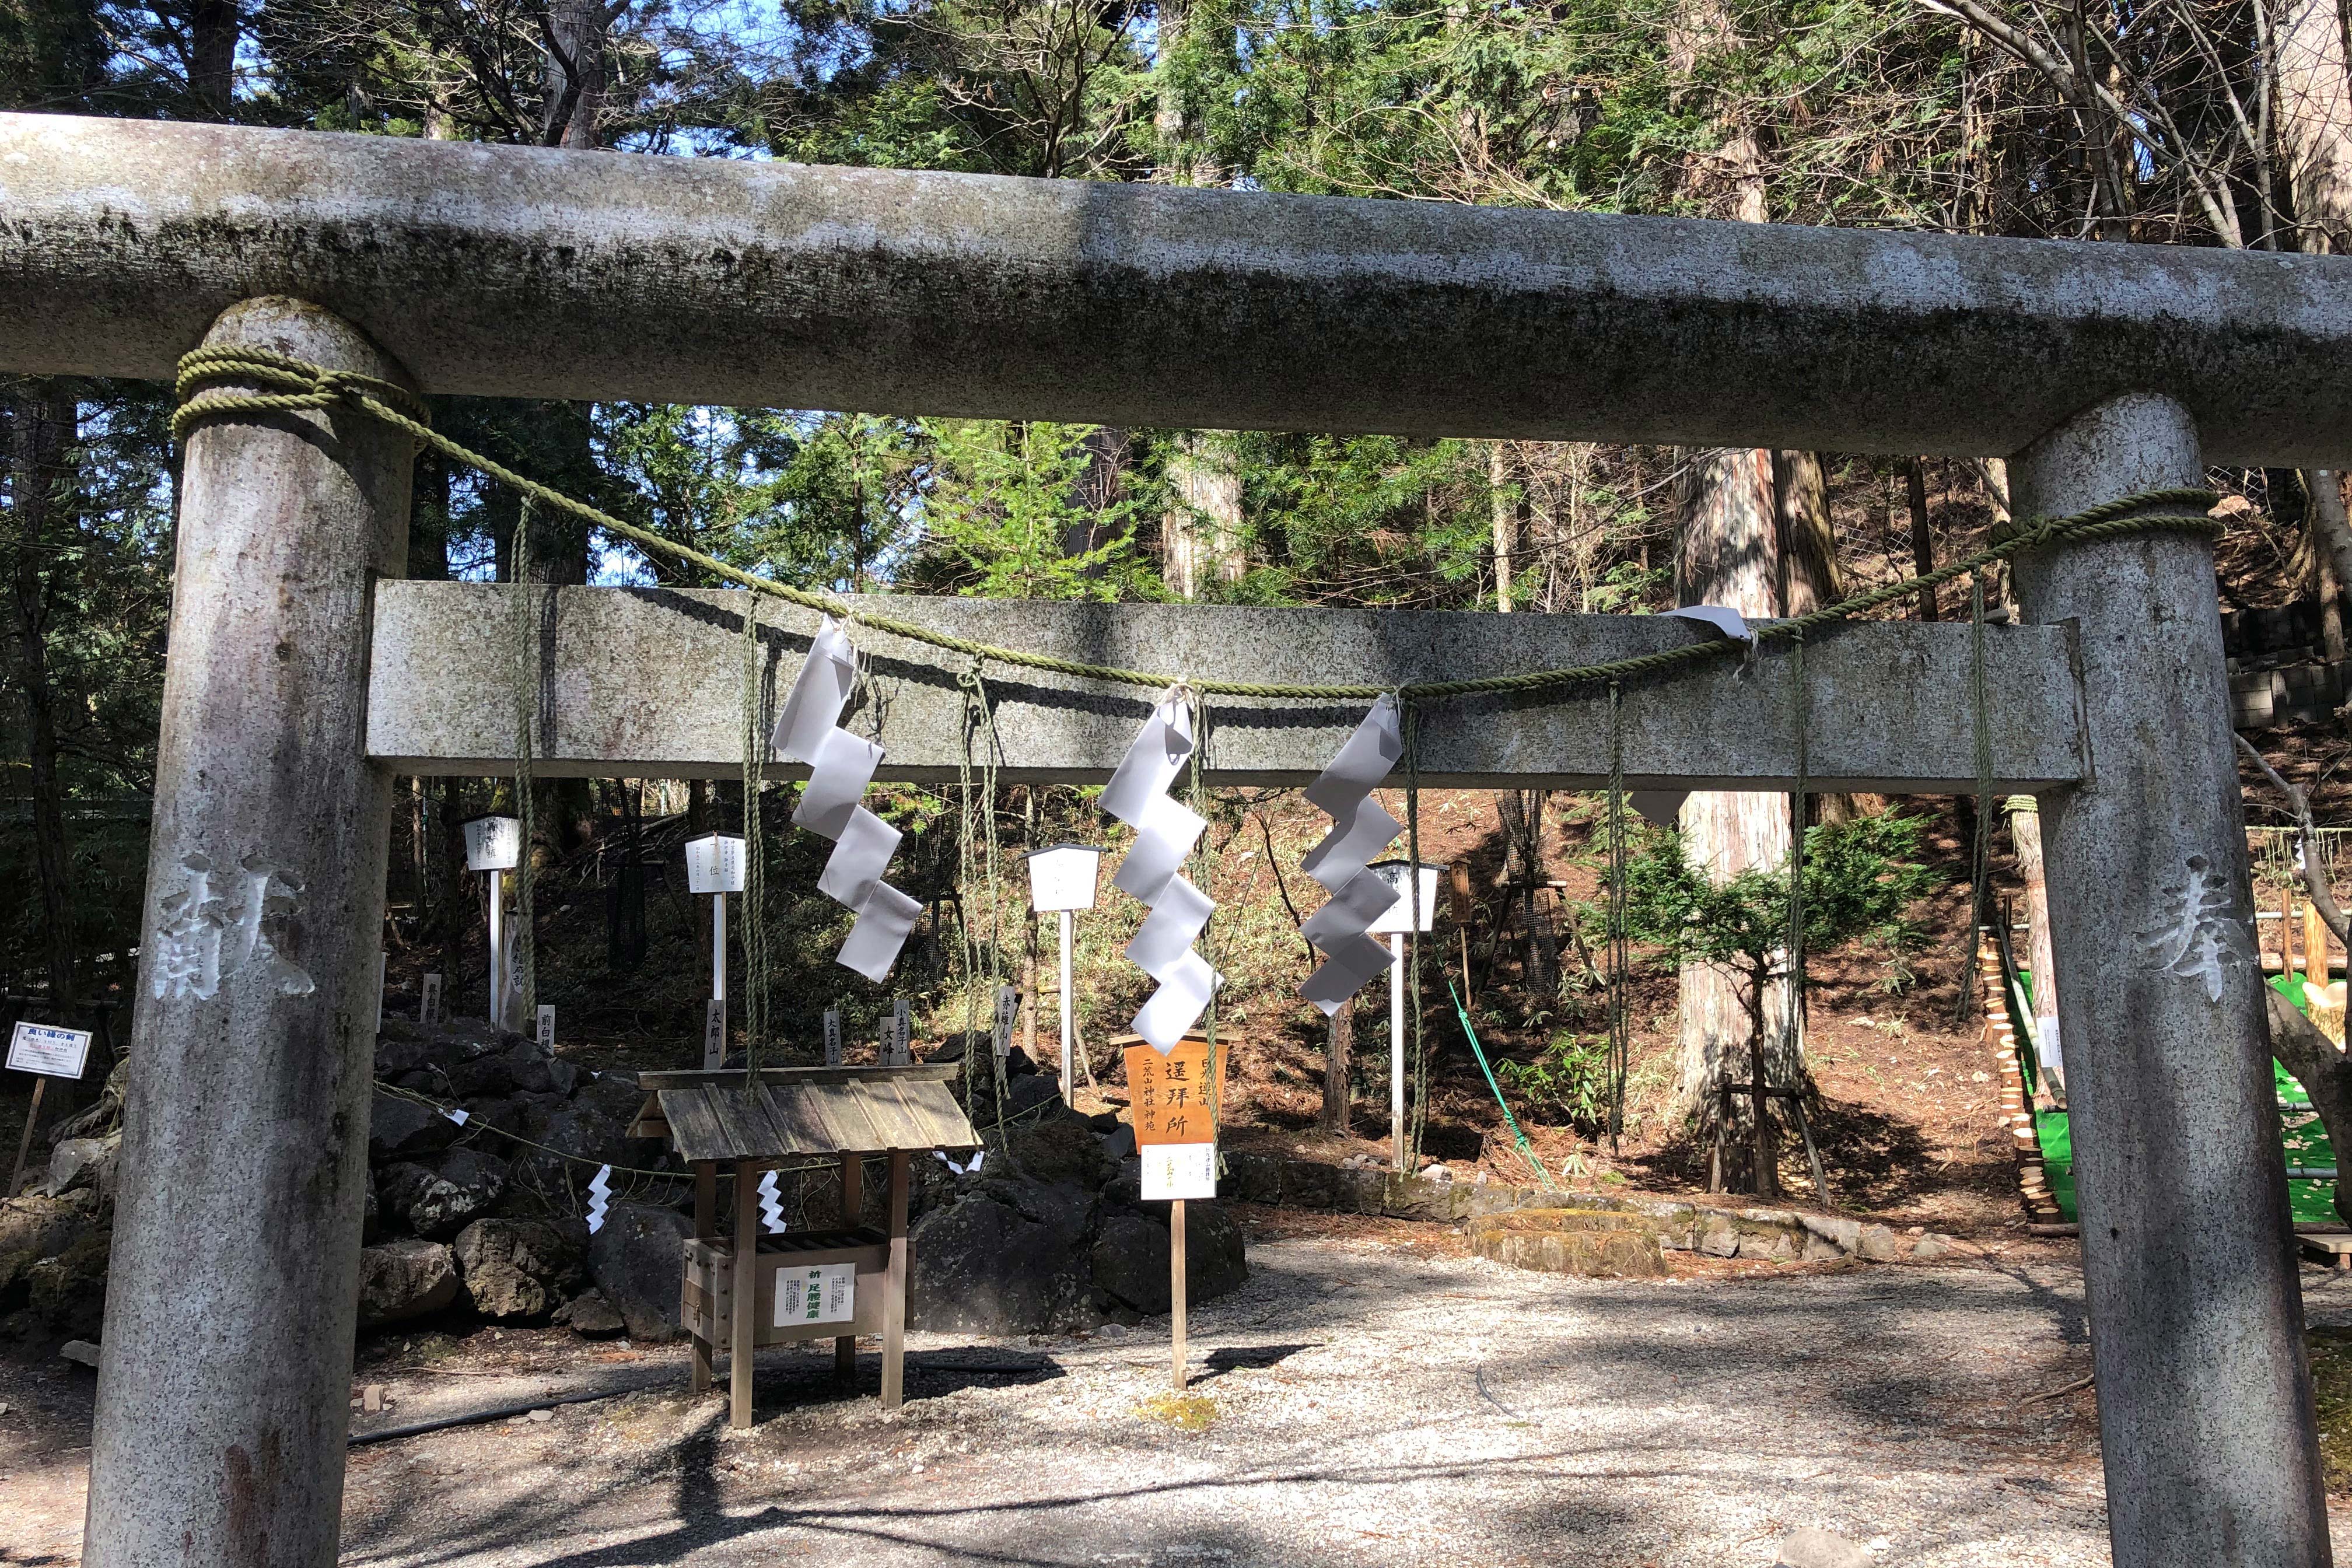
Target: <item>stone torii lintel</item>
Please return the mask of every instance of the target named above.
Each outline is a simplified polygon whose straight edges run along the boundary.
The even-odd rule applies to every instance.
[[[528,631],[538,655],[536,773],[546,776],[740,777],[746,666],[742,591],[514,586],[415,581],[379,584],[375,596],[368,742],[371,756],[400,774],[482,774],[510,769],[518,730],[517,638]],[[1092,664],[1255,682],[1392,685],[1598,663],[1717,638],[1713,630],[1680,617],[1516,615],[866,596],[844,603],[968,639]],[[1978,785],[1969,626],[1910,622],[1854,623],[1813,635],[1804,659],[1808,788],[1899,793],[1969,793]],[[1626,783],[1636,788],[1786,790],[1796,787],[1796,682],[1785,643],[1750,660],[1733,653],[1624,686]],[[1459,696],[1423,705],[1419,780],[1424,787],[1601,788],[1611,774],[1605,689],[1556,697]],[[1155,693],[996,663],[984,667],[1006,782],[1101,783],[1123,756]],[[1990,626],[1985,630],[1992,785],[2002,792],[2048,790],[2083,777],[2079,698],[2069,632],[2056,626]],[[866,680],[846,722],[886,746],[879,779],[936,783],[960,776],[963,656],[853,624]],[[1211,784],[1302,785],[1328,763],[1370,702],[1213,699],[1203,770]],[[790,688],[819,619],[815,611],[761,599],[760,703],[770,713]],[[806,770],[774,763],[770,776],[803,777]]]

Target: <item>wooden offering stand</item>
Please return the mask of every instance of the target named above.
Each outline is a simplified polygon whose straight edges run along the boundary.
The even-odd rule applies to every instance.
[[[903,1399],[903,1346],[909,1268],[908,1218],[911,1157],[915,1152],[971,1150],[980,1139],[947,1086],[959,1064],[942,1063],[898,1068],[833,1067],[761,1069],[754,1083],[745,1069],[642,1073],[639,1083],[650,1091],[631,1134],[667,1137],[696,1173],[695,1235],[684,1247],[683,1316],[693,1342],[692,1389],[698,1394],[710,1387],[715,1350],[723,1343],[730,1355],[730,1426],[751,1426],[753,1352],[760,1346],[832,1337],[835,1342],[837,1376],[845,1386],[854,1382],[857,1335],[879,1333],[883,1339],[882,1403],[897,1408]],[[841,1226],[828,1230],[763,1235],[758,1187],[762,1172],[824,1158],[835,1162],[842,1184]],[[861,1225],[863,1161],[887,1155],[889,1177],[887,1231]],[[730,1220],[722,1237],[717,1197],[722,1164],[731,1174]],[[738,1311],[739,1257],[751,1258],[749,1311]]]

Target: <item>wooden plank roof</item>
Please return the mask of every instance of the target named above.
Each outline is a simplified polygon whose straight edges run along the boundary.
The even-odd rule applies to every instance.
[[[763,1072],[756,1089],[739,1073],[690,1075],[703,1080],[654,1089],[675,1147],[688,1162],[771,1161],[802,1156],[929,1149],[959,1150],[978,1146],[978,1136],[943,1079],[884,1072],[841,1080],[836,1072],[822,1078]]]

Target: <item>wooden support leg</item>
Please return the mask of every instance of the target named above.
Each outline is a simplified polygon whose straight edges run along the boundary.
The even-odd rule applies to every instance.
[[[1826,1208],[1830,1202],[1830,1194],[1826,1184],[1824,1169],[1811,1134],[1809,1121],[1803,1107],[1801,1089],[1789,1091],[1789,1100],[1792,1114],[1802,1138],[1814,1185],[1816,1201]]]
[[[39,1114],[47,1079],[47,1076],[36,1076],[31,1100],[11,1177],[5,1194],[0,1192],[0,1198],[16,1196],[21,1184],[32,1141],[38,1124]]]
[[[745,1430],[753,1425],[754,1336],[759,1313],[757,1246],[759,1228],[757,1188],[758,1172],[740,1162],[734,1167],[734,1215],[730,1279],[731,1289],[730,1342],[730,1426]]]
[[[1171,1345],[1173,1389],[1181,1394],[1187,1388],[1187,1233],[1185,1200],[1172,1200],[1171,1218]]]
[[[842,1225],[845,1229],[856,1228],[862,1210],[862,1160],[856,1153],[844,1153],[840,1160],[842,1196]],[[842,1387],[854,1390],[856,1378],[856,1337],[854,1333],[835,1336],[835,1381]]]
[[[718,1232],[716,1204],[716,1163],[698,1162],[695,1165],[695,1237],[707,1242],[716,1238]],[[712,1384],[714,1344],[699,1335],[693,1337],[690,1391],[696,1397],[707,1393]]]
[[[881,1400],[886,1409],[897,1409],[903,1402],[903,1358],[908,1279],[908,1214],[910,1180],[910,1153],[898,1149],[889,1153],[889,1256],[886,1283]]]

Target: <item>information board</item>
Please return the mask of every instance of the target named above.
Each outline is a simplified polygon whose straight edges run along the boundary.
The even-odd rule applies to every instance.
[[[6,1060],[7,1068],[47,1076],[78,1079],[83,1076],[92,1038],[91,1032],[40,1025],[20,1020],[16,1023]]]

